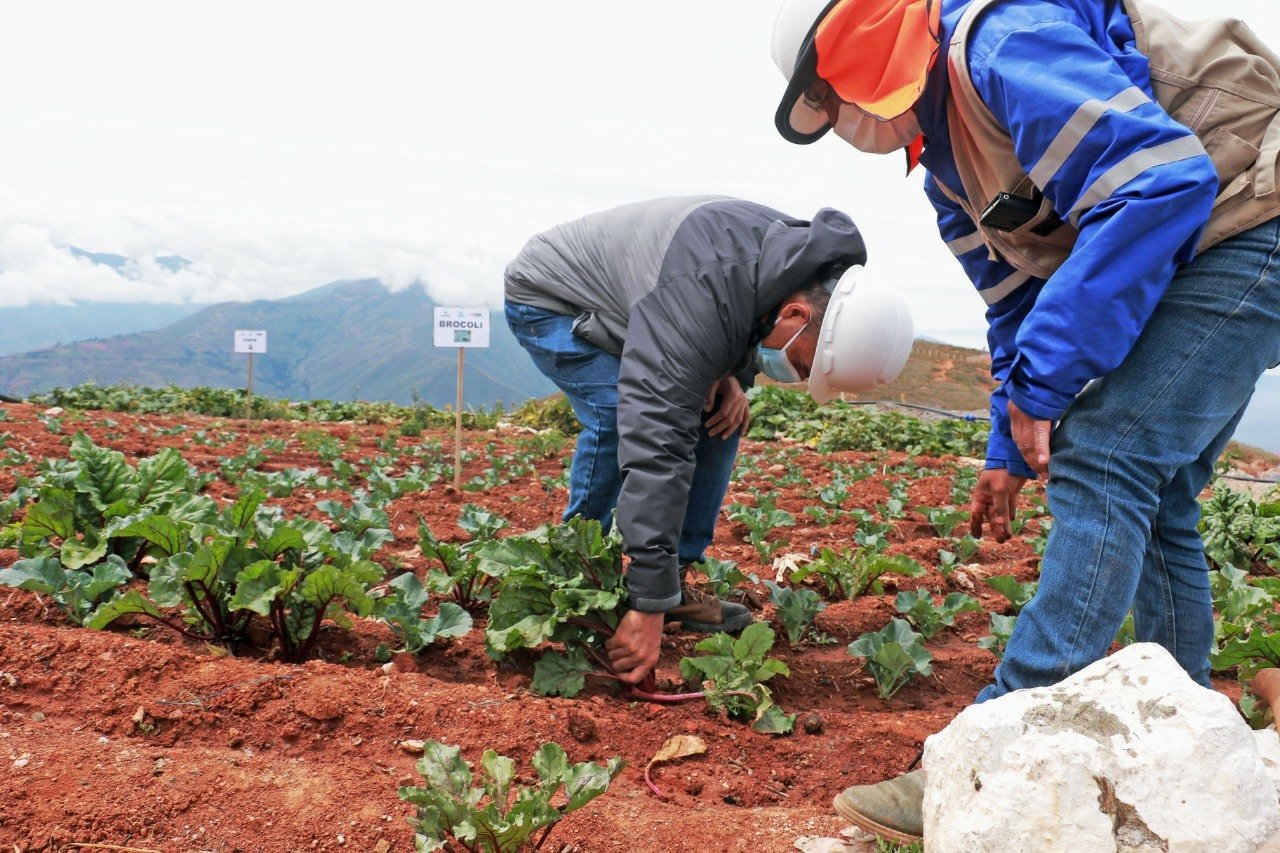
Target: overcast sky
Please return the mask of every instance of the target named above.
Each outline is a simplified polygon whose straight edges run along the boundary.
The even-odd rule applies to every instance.
[[[904,179],[902,158],[861,155],[833,137],[807,149],[786,144],[773,131],[772,117],[783,83],[768,54],[776,0],[701,0],[486,2],[115,2],[7,3],[0,40],[4,126],[0,134],[0,307],[74,300],[209,302],[287,296],[338,278],[379,276],[396,288],[422,278],[439,300],[461,304],[500,301],[501,269],[529,235],[568,218],[645,197],[712,192],[742,196],[806,218],[823,205],[847,210],[867,234],[872,266],[901,282],[924,335],[981,346],[984,308],[939,240],[917,174]],[[1240,17],[1280,49],[1280,8],[1271,0],[1222,0],[1212,10]],[[140,259],[126,278],[65,254],[68,244]],[[193,260],[191,268],[174,275],[148,259],[172,252]],[[1185,17],[1204,13],[1205,0],[1165,0],[1164,5]]]

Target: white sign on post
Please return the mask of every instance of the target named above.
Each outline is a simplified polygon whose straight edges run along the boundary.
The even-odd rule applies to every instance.
[[[488,348],[490,344],[490,312],[486,309],[460,308],[444,308],[436,307],[434,311],[434,343],[435,347]]]
[[[265,354],[267,350],[267,332],[263,330],[234,330],[234,353]]]

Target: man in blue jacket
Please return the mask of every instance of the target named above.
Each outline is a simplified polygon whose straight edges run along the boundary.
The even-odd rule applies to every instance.
[[[1141,0],[786,0],[774,30],[774,58],[789,83],[775,120],[781,134],[794,143],[811,143],[830,130],[865,153],[907,152],[909,168],[923,162],[941,233],[986,303],[995,390],[986,467],[972,496],[972,526],[1004,541],[1025,479],[1045,474],[1055,523],[1043,560],[1039,593],[1021,613],[994,682],[977,696],[980,702],[1017,689],[1051,684],[1103,657],[1131,608],[1139,640],[1163,644],[1195,681],[1208,687],[1213,615],[1196,502],[1264,370],[1280,361],[1280,199],[1275,183],[1280,149],[1280,59],[1238,22],[1182,22]],[[863,827],[903,841],[922,835],[922,775],[917,772],[879,785],[853,787],[836,798],[837,812]]]

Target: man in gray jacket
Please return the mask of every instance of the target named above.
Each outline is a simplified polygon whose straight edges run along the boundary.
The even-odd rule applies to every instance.
[[[627,576],[630,609],[608,645],[612,664],[625,682],[639,682],[657,662],[664,615],[695,631],[737,630],[752,622],[746,608],[702,594],[681,583],[682,568],[701,560],[710,541],[733,468],[738,440],[749,422],[744,391],[753,384],[757,361],[776,380],[796,382],[810,377],[830,295],[845,269],[865,262],[864,240],[847,215],[825,208],[807,223],[761,205],[731,198],[706,196],[659,199],[627,205],[561,225],[533,237],[505,272],[506,315],[511,329],[542,371],[564,391],[583,426],[570,472],[570,497],[565,519],[577,514],[607,522],[614,507],[630,561]],[[828,398],[842,373],[829,367],[818,377]],[[906,351],[910,346],[910,319],[896,302],[890,316],[906,319]],[[904,361],[899,333],[897,352],[881,352],[876,358]]]

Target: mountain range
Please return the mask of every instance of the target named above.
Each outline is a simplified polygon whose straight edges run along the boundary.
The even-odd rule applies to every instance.
[[[235,329],[259,329],[268,331],[268,353],[254,357],[254,390],[263,395],[298,399],[389,400],[407,404],[415,397],[438,407],[455,402],[456,349],[436,349],[431,341],[434,303],[419,285],[394,293],[373,279],[335,282],[286,299],[214,305],[151,330],[113,336],[112,316],[104,312],[82,337],[96,337],[0,358],[0,393],[15,397],[83,382],[244,388],[246,377],[246,356],[231,352]],[[539,372],[511,334],[499,312],[493,312],[490,348],[467,351],[463,399],[469,404],[515,403],[554,392],[554,386]],[[0,314],[7,328],[11,322],[10,312],[28,309],[4,309]]]

